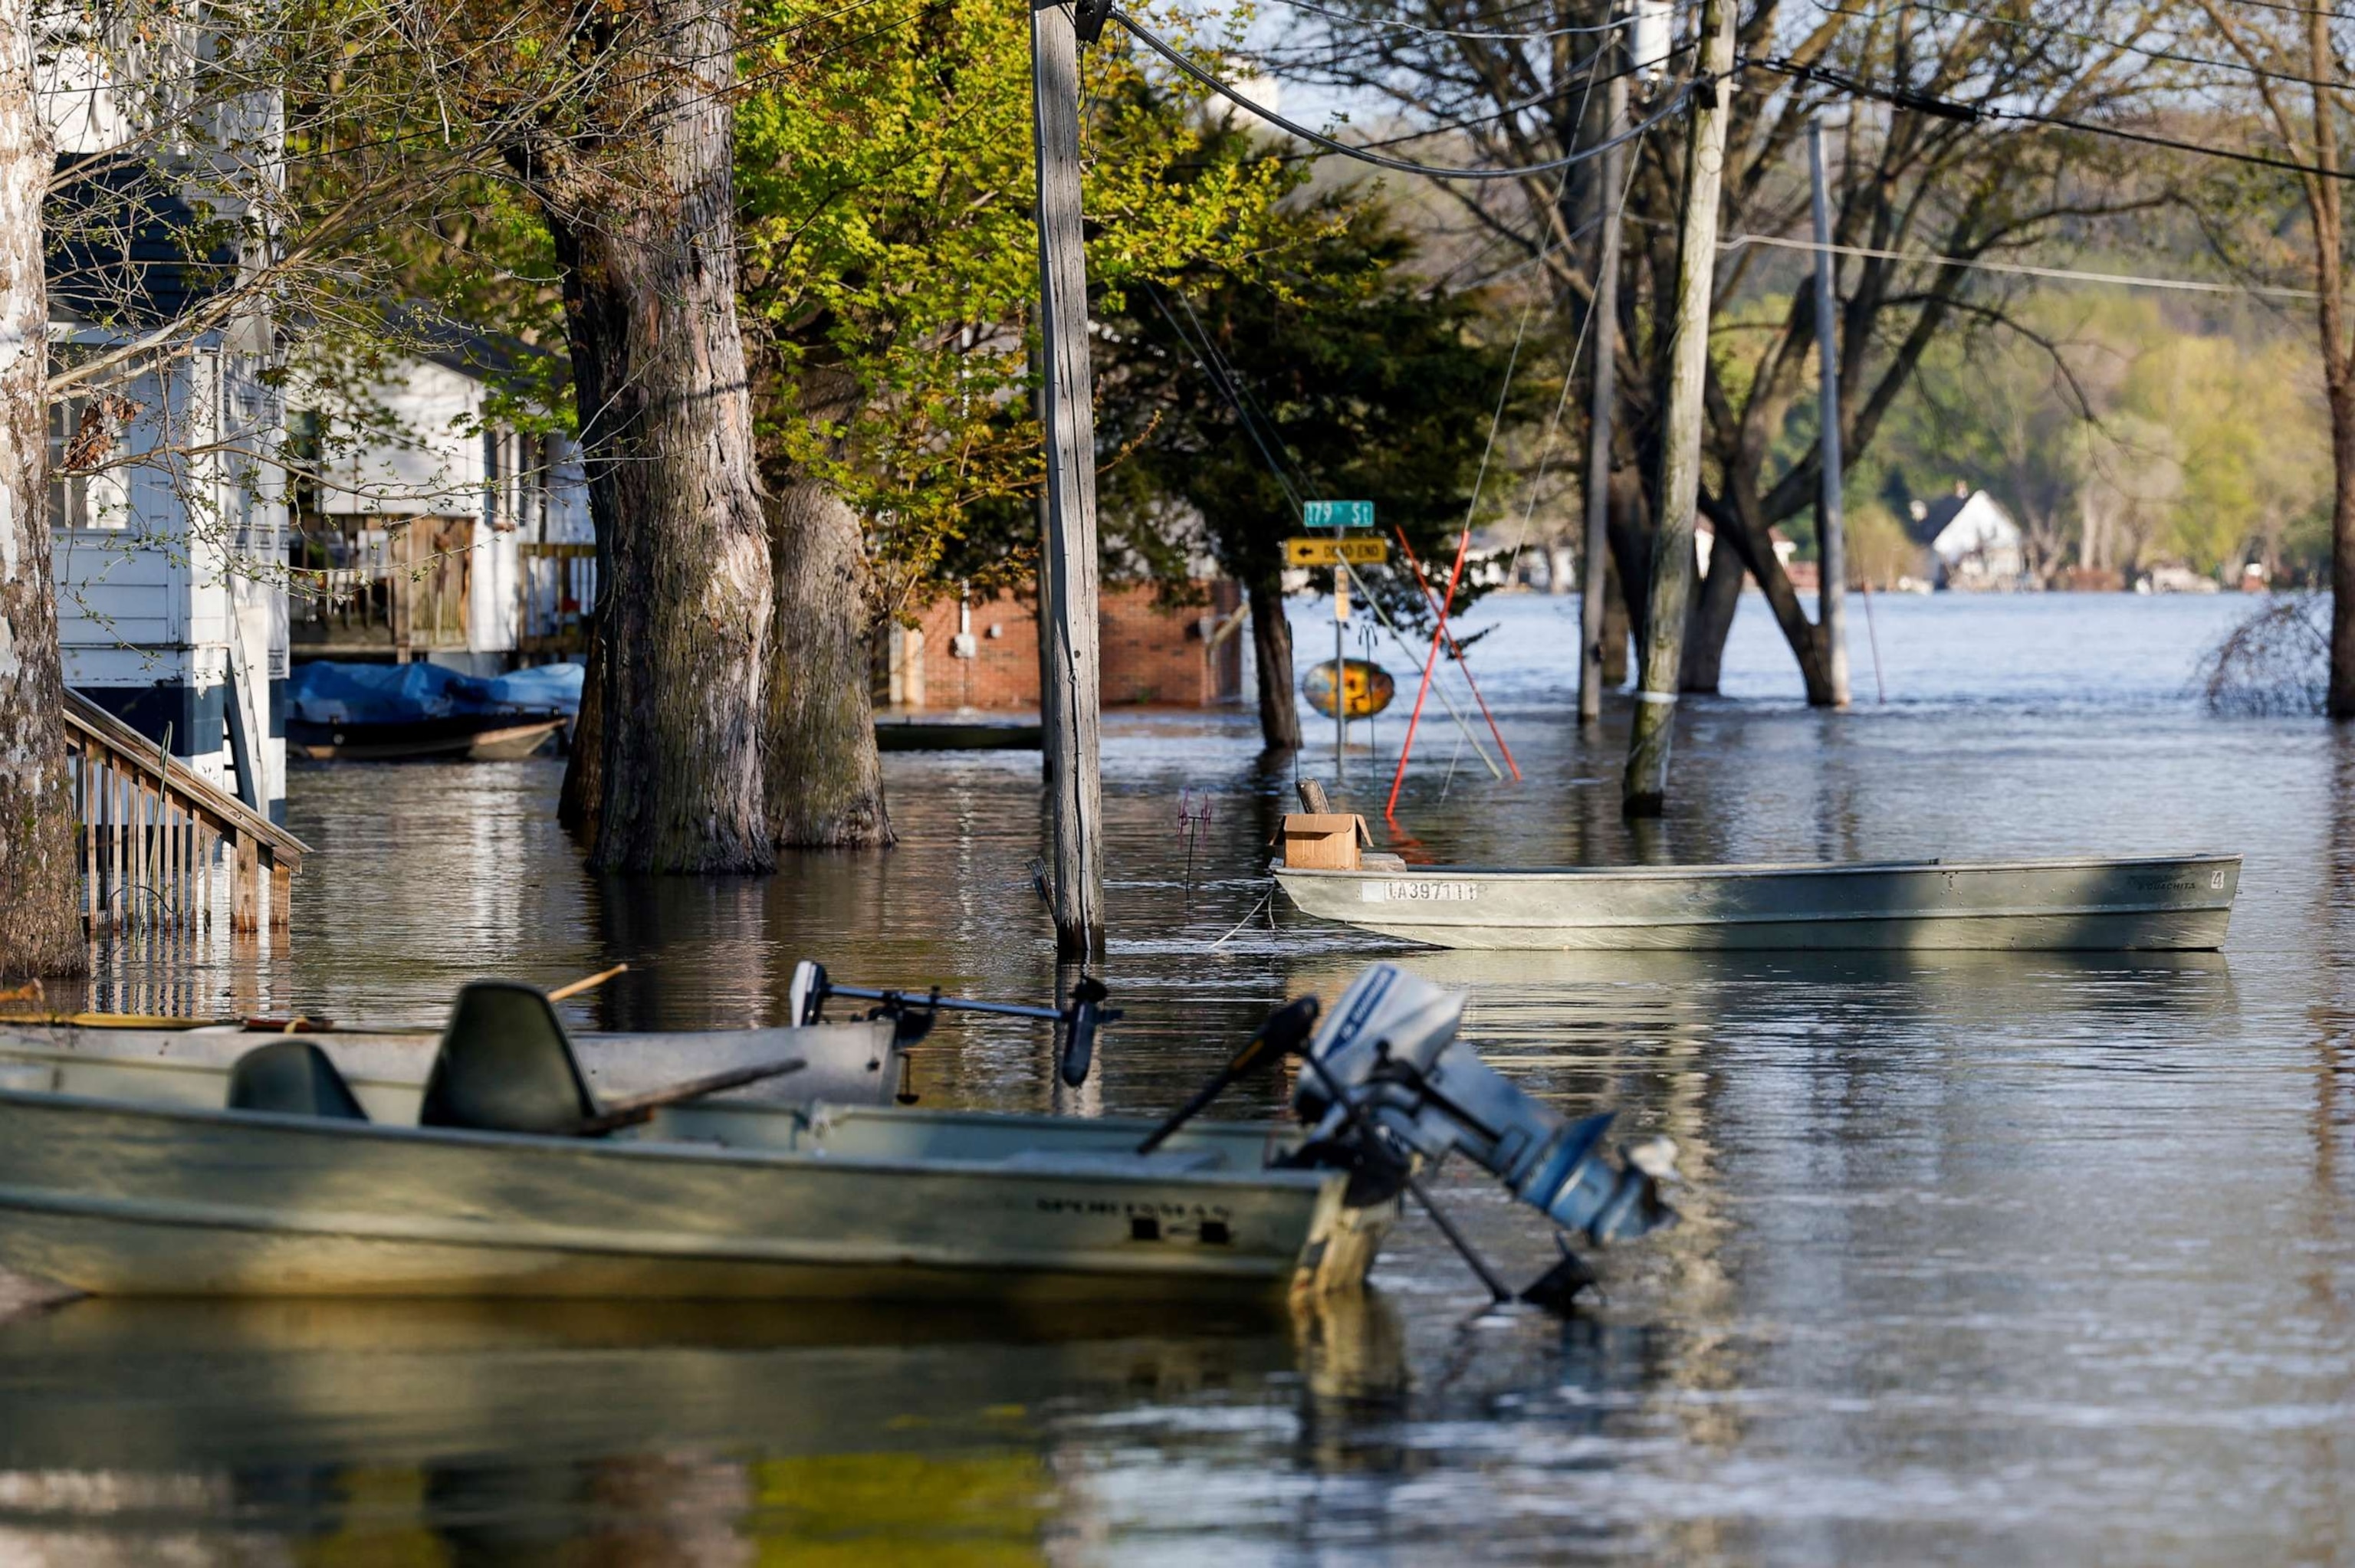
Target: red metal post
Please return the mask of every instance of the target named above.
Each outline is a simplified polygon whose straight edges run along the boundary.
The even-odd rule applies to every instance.
[[[1457,662],[1516,782],[1521,781],[1522,777],[1505,740],[1470,671],[1460,646],[1449,632],[1446,641],[1450,653]],[[1394,529],[1421,590],[1438,614],[1443,630],[1446,615],[1435,602],[1419,561],[1401,529]]]
[[[1394,810],[1409,759],[1415,730],[1429,688],[1442,639],[1445,634],[1446,614],[1460,579],[1468,548],[1469,534],[1468,525],[1461,534],[1444,601],[1441,604],[1415,704],[1384,812],[1386,821],[1395,827]]]

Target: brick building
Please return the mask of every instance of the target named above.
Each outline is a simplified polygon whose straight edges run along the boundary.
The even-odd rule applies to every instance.
[[[1221,579],[1195,585],[1208,596],[1206,604],[1174,609],[1162,604],[1150,585],[1106,587],[1101,606],[1102,700],[1106,708],[1127,705],[1209,706],[1241,699],[1245,638],[1239,584]],[[880,652],[877,698],[893,707],[911,709],[1037,709],[1040,696],[1036,603],[1003,592],[996,598],[938,601],[925,611],[916,628],[890,626]]]

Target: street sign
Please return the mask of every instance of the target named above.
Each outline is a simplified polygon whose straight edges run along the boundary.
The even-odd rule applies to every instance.
[[[1370,528],[1375,525],[1374,506],[1370,501],[1310,501],[1304,503],[1303,525],[1311,528]]]
[[[1293,537],[1284,541],[1286,565],[1292,567],[1329,567],[1345,560],[1353,565],[1383,564],[1387,559],[1387,544],[1380,539]]]

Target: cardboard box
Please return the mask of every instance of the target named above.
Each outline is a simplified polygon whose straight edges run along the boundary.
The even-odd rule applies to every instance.
[[[1284,865],[1305,869],[1360,870],[1360,842],[1366,832],[1361,818],[1354,814],[1330,813],[1316,814],[1296,813],[1284,815],[1279,834]]]

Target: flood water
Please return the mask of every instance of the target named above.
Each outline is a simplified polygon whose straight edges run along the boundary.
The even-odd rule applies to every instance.
[[[1761,603],[1744,605],[1722,700],[1687,705],[1669,818],[1639,837],[1616,810],[1625,699],[1591,737],[1572,723],[1575,602],[1526,598],[1479,606],[1475,662],[1524,779],[1501,784],[1428,712],[1398,815],[1430,858],[1531,863],[2237,850],[2248,857],[2227,950],[2180,957],[1483,954],[1412,951],[1263,907],[1265,845],[1292,793],[1294,765],[1263,761],[1248,713],[1106,716],[1112,989],[1126,1012],[1082,1090],[1056,1086],[1044,1034],[1014,1023],[943,1026],[919,1051],[924,1103],[1086,1113],[1156,1111],[1178,1101],[1273,1003],[1339,986],[1378,955],[1475,993],[1465,1034],[1501,1070],[1572,1111],[1607,1106],[1681,1146],[1683,1226],[1601,1258],[1604,1298],[1572,1320],[1496,1314],[1425,1222],[1401,1224],[1364,1299],[1307,1319],[572,1306],[80,1303],[0,1322],[0,1562],[475,1563],[1783,1562],[2343,1563],[2355,1552],[2355,736],[2314,721],[2212,718],[2186,692],[2191,667],[2246,600],[2062,597],[1877,600],[1886,701],[1854,606],[1855,711],[1811,714]],[[552,823],[559,765],[316,768],[296,776],[291,825],[311,843],[286,951],[107,957],[100,1001],[162,996],[358,1022],[436,1021],[456,982],[493,972],[553,984],[626,959],[632,971],[569,1010],[585,1026],[774,1022],[794,959],[821,958],[838,979],[1037,1001],[1054,984],[1051,936],[1024,868],[1041,845],[1035,755],[890,758],[895,851],[805,855],[762,881],[598,883]],[[1476,1172],[1450,1169],[1438,1185],[1471,1233],[1518,1279],[1550,1261],[1543,1228]],[[1378,818],[1381,788],[1361,750],[1338,794]],[[1282,1115],[1265,1084],[1232,1093],[1231,1116]],[[1385,786],[1406,700],[1374,734]],[[1331,636],[1304,607],[1304,652]]]

